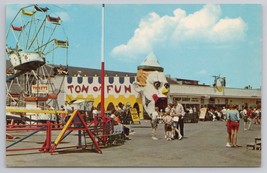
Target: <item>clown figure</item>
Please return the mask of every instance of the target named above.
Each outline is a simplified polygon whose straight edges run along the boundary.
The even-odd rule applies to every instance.
[[[163,73],[163,68],[160,66],[156,57],[153,53],[150,53],[145,59],[142,64],[138,66],[138,70],[136,80],[137,82],[134,83],[134,87],[136,91],[140,93],[142,96],[142,103],[145,111],[146,111],[151,119],[152,113],[155,109],[155,107],[159,107],[159,109],[163,109],[164,110],[167,105],[167,95],[169,91],[169,85],[164,74]]]

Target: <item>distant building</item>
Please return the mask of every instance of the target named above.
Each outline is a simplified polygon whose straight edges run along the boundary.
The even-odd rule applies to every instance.
[[[241,108],[243,106],[261,106],[261,89],[251,89],[251,87],[239,88],[233,88],[223,87],[220,92],[216,87],[202,84],[195,80],[180,79],[174,78],[170,78],[170,76],[166,76],[168,82],[170,86],[168,96],[168,102],[175,100],[179,101],[186,107],[194,106],[198,108],[205,106],[216,107],[221,107],[231,103],[236,104]],[[100,84],[101,80],[100,78],[101,70],[68,66],[60,66],[66,70],[68,75],[60,74],[52,76],[51,80],[53,84],[54,90],[58,92],[57,103],[59,106],[64,104],[66,101],[69,102],[76,99],[94,99],[94,106],[100,108]],[[143,118],[143,112],[142,99],[139,93],[134,90],[132,85],[136,80],[136,73],[113,71],[105,70],[105,86],[106,97],[105,104],[105,110],[112,110],[118,103],[119,105],[130,103],[131,106],[137,108],[140,113],[140,118]],[[7,105],[13,105],[8,102],[16,101],[13,99],[19,97],[20,91],[17,85],[14,85],[9,89],[10,95],[15,98],[7,98]],[[57,67],[49,65],[48,68]],[[50,86],[48,90],[51,90]],[[8,72],[10,72],[10,68]],[[8,61],[7,66],[8,68]]]
[[[180,102],[185,106],[187,107],[194,106],[201,107],[205,106],[210,107],[221,107],[232,103],[238,105],[240,109],[243,106],[261,106],[261,90],[259,89],[248,89],[230,88],[224,87],[220,93],[215,87],[211,86],[188,85],[172,84],[170,84],[170,86],[169,101],[176,100]]]
[[[251,107],[261,106],[261,89],[232,88],[224,87],[220,93],[214,86],[200,84],[195,80],[188,80],[184,79],[170,78],[167,75],[167,80],[170,85],[168,96],[168,102],[172,102],[174,99],[180,102],[186,107],[195,106],[199,108],[204,106],[211,107],[220,107],[225,106],[231,103],[236,104],[241,108],[243,106],[253,106]],[[112,77],[106,77],[106,88],[109,84],[109,89],[111,94],[114,90],[118,91],[119,87],[120,86],[110,85],[110,81],[114,79],[114,84],[118,82],[124,80],[124,84],[120,90],[121,94],[125,94],[126,98],[131,93],[126,90],[135,80],[136,73],[131,73],[110,71],[106,73],[107,76],[116,74]],[[84,81],[91,80],[98,81],[100,74],[100,70],[93,69],[88,69],[89,73],[87,73],[87,69],[82,69],[84,74],[88,74],[81,78],[72,76],[72,81],[78,81],[78,79]],[[138,104],[140,110],[142,113],[142,103],[141,99],[137,93],[130,87],[131,92],[137,101],[131,101],[131,106]],[[74,92],[74,86],[70,87],[71,85],[67,82],[71,77],[66,78],[64,93],[68,96],[64,99],[68,101],[70,98],[70,92],[71,88]],[[95,74],[99,74],[99,76],[93,76],[89,77],[88,75],[93,72]],[[122,98],[121,102],[125,105],[126,100]],[[97,98],[95,105],[98,105],[99,100]],[[116,105],[118,100],[113,100]],[[94,93],[95,97],[100,93]],[[72,71],[69,75],[74,75]],[[106,108],[109,103],[105,103]],[[72,67],[68,68],[73,71]],[[107,87],[106,90],[107,93]],[[79,89],[76,90],[79,91]]]

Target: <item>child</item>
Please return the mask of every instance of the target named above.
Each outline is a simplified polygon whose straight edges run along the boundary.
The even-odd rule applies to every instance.
[[[173,124],[172,118],[168,112],[165,117],[164,115],[163,121],[165,125],[165,130],[166,140],[170,141],[172,137],[172,122]]]

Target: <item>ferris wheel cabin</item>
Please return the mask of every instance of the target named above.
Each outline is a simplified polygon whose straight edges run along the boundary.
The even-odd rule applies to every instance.
[[[30,70],[35,70],[45,64],[45,58],[43,54],[39,52],[25,52],[21,50],[13,50],[9,52],[8,55],[11,63],[14,68],[14,69],[19,70],[27,70],[32,69]]]

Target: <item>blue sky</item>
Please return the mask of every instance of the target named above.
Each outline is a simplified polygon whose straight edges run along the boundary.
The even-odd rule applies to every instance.
[[[201,83],[213,85],[213,75],[220,75],[226,78],[227,87],[240,88],[250,85],[254,88],[261,88],[262,36],[262,16],[261,5],[246,4],[224,4],[220,5],[204,4],[178,5],[174,4],[158,5],[153,5],[149,4],[145,5],[138,4],[132,5],[117,5],[107,4],[105,7],[105,70],[112,70],[130,72],[137,72],[137,67],[150,52],[154,52],[163,68],[165,74],[174,77],[186,79],[197,80]],[[74,5],[67,4],[63,5],[51,5],[40,4],[41,7],[49,7],[51,16],[60,16],[63,21],[62,27],[57,30],[58,37],[67,37],[70,43],[68,55],[68,65],[72,66],[92,68],[100,69],[101,49],[101,4],[88,5],[90,4]],[[7,5],[6,30],[18,10],[25,5]],[[53,60],[47,60],[58,64],[66,65],[66,53],[62,50],[56,50],[54,54]]]

